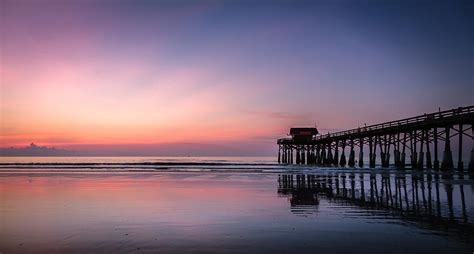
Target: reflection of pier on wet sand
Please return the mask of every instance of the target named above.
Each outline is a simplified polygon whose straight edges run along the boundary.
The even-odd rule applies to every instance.
[[[320,200],[324,199],[331,203],[358,208],[363,210],[371,216],[391,216],[427,229],[449,233],[460,236],[464,240],[473,241],[474,229],[473,219],[467,208],[464,189],[472,185],[470,177],[462,174],[444,174],[437,172],[392,173],[388,172],[380,173],[368,172],[334,173],[320,174],[281,174],[278,179],[279,183],[278,194],[289,197],[292,212],[298,214],[307,214],[317,210]]]

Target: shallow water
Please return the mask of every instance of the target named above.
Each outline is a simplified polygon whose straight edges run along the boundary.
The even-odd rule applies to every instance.
[[[11,165],[0,172],[0,253],[42,253],[46,252],[101,253],[157,252],[168,253],[284,253],[288,252],[311,253],[317,252],[336,253],[346,252],[355,253],[471,253],[474,249],[474,185],[472,176],[456,173],[442,173],[434,171],[347,169],[296,167],[280,168],[276,165],[269,171],[246,170],[261,167],[239,162],[243,170],[235,169],[229,172],[225,168],[215,172],[182,170],[183,172],[149,169],[142,171],[130,171],[127,167],[117,170],[88,168],[84,169],[39,167],[15,168]]]

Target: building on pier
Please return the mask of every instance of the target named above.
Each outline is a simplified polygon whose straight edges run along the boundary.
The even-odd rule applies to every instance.
[[[292,138],[293,140],[298,141],[309,141],[313,139],[318,133],[318,132],[317,128],[313,127],[299,127],[297,128],[290,128],[290,132],[289,134]]]

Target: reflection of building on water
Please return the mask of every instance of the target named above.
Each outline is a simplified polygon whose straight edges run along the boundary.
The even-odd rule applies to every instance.
[[[302,215],[310,214],[317,210],[319,202],[317,194],[314,190],[315,190],[311,184],[311,183],[315,181],[310,181],[310,175],[307,176],[303,175],[295,175],[295,177],[292,175],[284,175],[280,177],[280,187],[278,191],[281,195],[285,196],[289,196],[289,201],[291,205],[291,212]],[[294,182],[293,178],[297,179]]]
[[[361,172],[357,173],[333,172],[325,174],[284,174],[279,176],[279,183],[278,194],[289,197],[292,212],[316,212],[319,204],[319,199],[341,205],[354,207],[379,216],[381,211],[386,216],[391,216],[409,223],[414,223],[424,228],[459,233],[465,237],[474,234],[473,214],[469,214],[468,205],[472,209],[472,203],[466,203],[465,190],[468,181],[472,181],[468,176],[461,173],[457,174],[432,172],[416,172],[410,173],[404,172],[388,173]]]

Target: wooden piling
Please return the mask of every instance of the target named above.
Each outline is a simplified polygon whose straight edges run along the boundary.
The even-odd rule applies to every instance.
[[[426,132],[425,138],[427,139],[425,141],[426,145],[426,167],[429,169],[433,168],[432,167],[431,155],[430,148],[429,131],[428,129]]]
[[[302,146],[301,155],[301,164],[306,164],[306,158],[305,154],[306,156],[305,146]]]
[[[373,138],[371,137],[369,137],[369,166],[370,168],[374,168],[375,166],[373,162],[372,164],[373,158]]]
[[[384,141],[386,142],[385,147],[385,167],[389,167],[390,161],[390,152],[392,140],[392,134],[389,134],[388,136],[388,140]]]
[[[438,136],[437,127],[434,127],[433,131],[434,145],[434,167],[435,169],[439,169],[440,166],[438,156]]]
[[[298,146],[296,149],[296,164],[300,164],[300,150]]]
[[[287,148],[286,157],[286,162],[287,164],[291,164],[291,153],[289,145]]]
[[[445,170],[449,169],[451,169],[455,166],[453,166],[452,152],[450,146],[450,126],[449,126],[445,128],[445,146],[443,158],[441,166],[441,169]]]
[[[333,157],[332,152],[331,143],[328,143],[327,161],[326,164],[329,165],[333,164]]]
[[[403,143],[401,156],[400,161],[400,166],[401,168],[405,168],[406,158],[405,159],[406,155],[406,139],[407,133],[403,133]]]
[[[385,167],[386,163],[385,162],[386,158],[387,144],[387,137],[388,136],[385,135],[381,136],[379,146],[380,144],[381,158],[381,166],[384,167]]]
[[[317,145],[316,156],[316,164],[321,165],[321,145],[319,144]]]
[[[464,167],[462,159],[462,154],[463,146],[462,148],[463,134],[463,125],[461,124],[459,124],[458,137],[459,137],[458,148],[458,167],[457,167],[459,171],[462,171]]]
[[[290,147],[290,164],[293,164],[293,147]]]
[[[311,159],[311,150],[310,146],[308,146],[306,147],[306,151],[307,157],[306,155],[307,159],[306,164],[312,164]]]
[[[398,151],[399,147],[399,139],[398,134],[396,137],[395,135],[393,140],[394,142],[394,146],[393,151],[394,153],[393,162],[394,160],[393,164],[397,167],[399,167],[399,149]]]
[[[417,152],[417,132],[415,129],[413,132],[413,142],[412,163],[412,168],[416,168],[418,167]]]
[[[344,139],[342,142],[342,152],[339,164],[340,166],[344,167],[346,164],[345,150],[346,142]]]
[[[352,138],[351,141],[350,152],[349,159],[348,163],[349,167],[354,167],[355,165],[355,158],[354,145],[354,141]]]
[[[471,124],[471,144],[472,146],[470,156],[470,160],[468,168],[469,172],[474,172],[474,124]]]
[[[418,160],[418,169],[423,169],[424,163],[424,154],[423,150],[424,146],[423,144],[424,142],[425,130],[421,130],[420,146],[420,150]]]
[[[323,164],[323,165],[327,164],[326,146],[326,144],[324,144],[322,145],[321,158],[322,156],[321,160],[321,164]]]
[[[375,136],[374,141],[373,153],[372,164],[373,166],[372,167],[374,168],[376,164],[376,157],[377,157],[376,155],[378,136]]]

